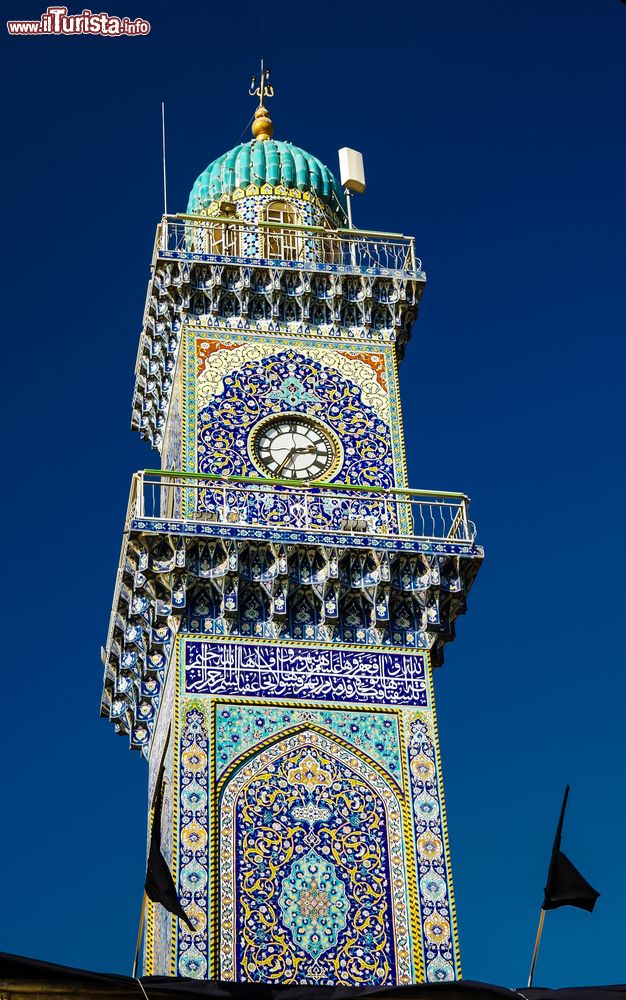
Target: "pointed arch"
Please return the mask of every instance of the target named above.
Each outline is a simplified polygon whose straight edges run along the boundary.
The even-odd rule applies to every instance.
[[[221,922],[219,949],[221,957],[220,979],[294,983],[308,982],[312,973],[346,984],[391,984],[412,982],[407,866],[403,842],[403,804],[396,788],[365,754],[358,754],[335,736],[308,724],[254,748],[225,774],[219,799],[219,832],[216,861],[220,875],[220,911],[231,916]]]
[[[312,588],[301,588],[290,593],[288,597],[288,607],[289,635],[295,639],[316,638],[319,626],[322,620],[322,601]]]
[[[241,582],[239,593],[239,634],[244,635],[273,635],[272,608],[272,601],[268,592],[262,583],[258,584],[250,581]]]
[[[212,580],[205,580],[197,583],[190,593],[188,602],[187,627],[187,632],[215,632],[221,623],[223,611],[223,601],[221,592]]]
[[[278,732],[268,736],[251,747],[246,748],[240,755],[234,758],[221,774],[216,792],[220,799],[225,787],[237,771],[246,766],[247,761],[261,752],[269,749],[276,743],[284,741],[305,732],[314,733],[325,739],[330,739],[340,747],[361,760],[380,776],[381,780],[390,784],[395,790],[395,794],[403,808],[405,803],[406,793],[399,780],[397,780],[366,753],[344,739],[336,733],[332,733],[327,729],[312,722],[298,722]]]
[[[424,613],[422,607],[412,592],[396,592],[390,606],[390,618],[388,632],[392,643],[400,645],[415,645],[416,636],[424,626]]]
[[[370,629],[375,626],[375,613],[369,596],[366,591],[350,590],[340,599],[340,617],[342,636],[343,641],[354,642],[367,642],[370,638]]]
[[[297,260],[301,239],[300,234],[292,228],[301,221],[295,205],[284,201],[270,201],[264,211],[264,221],[271,225],[264,231],[264,256],[271,259]]]

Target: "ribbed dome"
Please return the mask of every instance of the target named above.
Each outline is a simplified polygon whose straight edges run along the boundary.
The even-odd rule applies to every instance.
[[[311,154],[287,142],[269,139],[265,141],[253,140],[239,145],[219,157],[204,170],[197,179],[190,194],[187,211],[190,215],[200,213],[223,195],[232,194],[236,188],[245,189],[250,183],[259,187],[264,184],[311,192],[337,212],[338,206],[345,214],[345,197],[335,176],[324,164]]]

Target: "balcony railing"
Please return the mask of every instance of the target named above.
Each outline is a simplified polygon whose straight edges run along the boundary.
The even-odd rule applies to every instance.
[[[256,262],[267,265],[318,270],[352,270],[359,273],[390,274],[400,272],[422,276],[422,263],[415,255],[414,238],[396,234],[377,233],[359,230],[333,229],[265,222],[250,223],[239,220],[190,216],[165,216],[157,229],[155,256],[203,260],[217,257],[235,262]]]
[[[204,522],[243,528],[299,529],[321,534],[378,536],[474,543],[475,527],[468,517],[469,499],[463,494],[401,489],[385,489],[338,484],[316,483],[298,487],[289,481],[238,477],[201,476],[196,474],[149,470],[134,474],[129,505],[129,520],[149,520]]]

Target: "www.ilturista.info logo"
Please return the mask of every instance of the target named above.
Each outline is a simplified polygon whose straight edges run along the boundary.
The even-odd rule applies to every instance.
[[[7,21],[8,33],[14,35],[100,35],[110,37],[147,35],[151,29],[150,23],[142,18],[131,19],[127,17],[120,17],[106,13],[94,13],[86,8],[79,14],[68,14],[67,6],[49,6],[37,21],[27,20],[17,20]]]

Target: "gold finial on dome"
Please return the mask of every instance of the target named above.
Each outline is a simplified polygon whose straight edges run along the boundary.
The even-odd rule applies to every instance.
[[[273,135],[274,127],[266,108],[261,104],[256,110],[252,124],[251,129],[253,135],[257,140],[262,141],[270,139]]]
[[[255,112],[251,130],[254,138],[260,141],[270,140],[273,134],[274,127],[264,103],[264,98],[274,97],[274,87],[269,83],[270,69],[264,67],[263,59],[261,59],[261,72],[259,77],[253,75],[249,91],[250,95],[259,97],[259,105]]]

